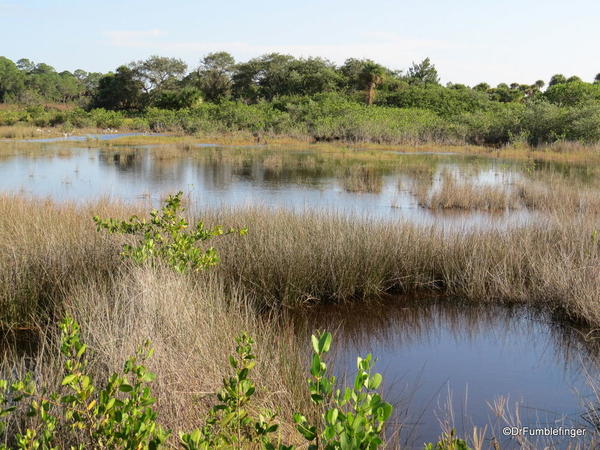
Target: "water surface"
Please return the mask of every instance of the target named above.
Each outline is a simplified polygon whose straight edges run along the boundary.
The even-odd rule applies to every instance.
[[[83,201],[106,197],[132,202],[146,199],[156,207],[167,194],[182,190],[193,200],[199,209],[207,207],[260,205],[298,210],[319,209],[386,219],[401,219],[424,225],[441,225],[456,228],[502,227],[526,224],[538,218],[539,214],[525,209],[509,210],[492,213],[480,211],[431,210],[421,206],[416,191],[421,188],[431,192],[438,188],[443,174],[449,173],[474,185],[510,186],[526,177],[525,168],[514,163],[442,153],[416,154],[393,152],[342,151],[329,153],[312,150],[274,150],[257,147],[175,146],[112,147],[90,142],[84,147],[55,143],[39,144],[38,150],[13,150],[0,155],[0,191],[21,193],[38,197],[49,197],[58,201]]]
[[[462,436],[471,436],[473,425],[481,429],[495,423],[499,432],[505,423],[498,420],[489,405],[501,397],[506,398],[512,414],[519,408],[522,425],[532,427],[561,426],[592,428],[585,418],[586,405],[596,400],[587,382],[589,376],[597,377],[599,367],[600,343],[586,341],[580,331],[541,312],[522,307],[490,305],[478,306],[462,304],[459,300],[414,299],[392,298],[375,304],[371,302],[343,307],[321,307],[295,318],[300,327],[309,331],[320,329],[334,330],[335,335],[331,360],[338,375],[351,377],[356,367],[356,357],[372,353],[378,361],[376,368],[384,377],[383,387],[386,398],[396,405],[395,421],[402,424],[401,441],[411,448],[436,439],[440,433],[440,422],[451,418],[448,407],[452,409],[453,425]],[[559,449],[568,444],[568,437],[554,441]],[[503,448],[515,444],[503,439]]]

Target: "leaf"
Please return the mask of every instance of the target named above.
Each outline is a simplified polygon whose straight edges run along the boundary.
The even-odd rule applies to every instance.
[[[369,384],[368,388],[373,390],[378,389],[383,379],[381,374],[377,373],[375,373],[370,377],[369,382]]]
[[[312,346],[315,353],[319,353],[319,339],[314,335],[312,335],[311,338]]]
[[[146,372],[140,379],[140,381],[145,382],[151,382],[155,380],[156,376],[157,375],[151,372]]]
[[[322,375],[321,364],[321,360],[318,353],[314,353],[312,359],[311,368],[310,372],[314,377],[318,377]]]
[[[318,344],[319,349],[319,353],[325,353],[329,351],[331,345],[332,339],[332,337],[331,333],[327,332],[320,336],[320,338]]]
[[[77,374],[72,374],[65,376],[62,381],[61,384],[63,386],[71,384],[78,376]]]
[[[338,417],[339,411],[336,407],[332,409],[328,410],[326,414],[326,420],[329,424],[334,425],[336,422]]]

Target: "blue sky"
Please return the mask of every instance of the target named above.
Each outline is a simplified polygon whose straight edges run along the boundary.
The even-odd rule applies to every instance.
[[[554,73],[576,74],[590,81],[600,70],[600,0],[543,1],[523,0],[386,1],[323,0],[285,1],[249,1],[227,0],[217,1],[95,0],[0,0],[0,54],[15,60],[26,57],[36,62],[47,62],[59,70],[83,69],[93,71],[109,71],[121,64],[156,54],[181,58],[194,68],[203,55],[212,51],[227,50],[240,61],[272,51],[302,56],[322,56],[341,64],[347,57],[369,57],[393,69],[406,69],[411,63],[429,56],[437,67],[443,80],[470,84],[485,81],[495,84],[502,82],[532,82],[540,78],[546,80]]]

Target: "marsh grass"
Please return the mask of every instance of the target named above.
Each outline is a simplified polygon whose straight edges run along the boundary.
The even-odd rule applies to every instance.
[[[342,184],[344,189],[348,192],[380,193],[383,186],[383,179],[381,174],[375,168],[360,166],[352,166],[346,170],[344,176]]]
[[[81,324],[83,337],[91,350],[90,372],[98,380],[120,369],[125,358],[147,339],[151,340],[155,353],[148,363],[149,369],[158,375],[152,386],[161,424],[176,430],[196,428],[201,423],[221,386],[222,378],[229,373],[227,356],[234,350],[235,340],[241,330],[249,330],[256,342],[257,364],[252,376],[258,383],[256,401],[250,407],[258,412],[265,407],[279,412],[282,432],[286,437],[297,436],[291,425],[292,410],[313,411],[304,384],[297,381],[305,378],[305,365],[303,349],[308,341],[294,335],[291,329],[255,312],[252,298],[242,293],[225,292],[222,281],[209,276],[194,279],[176,274],[165,267],[141,267],[123,266],[118,269],[111,280],[82,281],[73,285],[66,291],[62,309]],[[39,351],[24,357],[4,352],[4,361],[0,361],[0,376],[11,377],[32,369],[40,386],[55,386],[60,384],[61,365],[58,338],[51,327],[40,324]]]
[[[270,407],[280,412],[283,432],[291,434],[290,415],[293,410],[311,411],[304,387],[304,337],[277,313],[304,308],[315,303],[345,303],[361,299],[367,301],[387,292],[452,294],[473,302],[525,302],[598,327],[600,323],[600,246],[593,236],[596,221],[564,214],[542,224],[501,231],[449,233],[437,227],[423,229],[400,222],[385,222],[340,216],[333,213],[295,213],[257,208],[195,212],[208,224],[249,227],[248,236],[220,240],[217,248],[223,262],[213,271],[181,276],[166,267],[135,266],[117,256],[122,240],[96,232],[91,218],[95,213],[109,218],[143,214],[148,208],[103,201],[78,206],[4,195],[0,197],[0,296],[3,328],[36,334],[35,357],[16,355],[5,345],[0,372],[13,375],[30,368],[43,385],[57,382],[59,362],[54,322],[68,312],[81,324],[84,336],[94,355],[93,372],[98,378],[116,369],[138,344],[149,338],[156,350],[150,369],[158,374],[155,387],[159,413],[166,425],[181,429],[196,426],[227,369],[227,357],[240,330],[249,330],[257,342],[258,359],[256,379],[260,381],[257,407]]]
[[[433,209],[446,209],[481,210],[497,212],[518,208],[516,197],[510,188],[500,185],[483,185],[467,180],[457,180],[455,175],[448,171],[444,171],[441,176],[440,186],[432,192],[425,191],[421,189],[414,191],[417,197],[421,206]]]
[[[600,190],[583,185],[569,185],[559,180],[551,179],[544,182],[520,182],[516,184],[515,189],[516,195],[519,201],[526,207],[533,210],[556,211],[564,211],[582,214],[595,215],[600,215]]]
[[[201,215],[205,223],[249,228],[249,235],[234,241],[228,237],[218,244],[222,262],[215,271],[228,288],[250,293],[265,307],[272,309],[283,306],[294,307],[313,302],[344,302],[388,292],[440,291],[475,301],[498,301],[539,303],[562,310],[572,317],[600,325],[600,246],[597,235],[597,222],[594,217],[564,213],[526,226],[504,230],[451,232],[435,226],[421,228],[402,222],[361,219],[330,213],[296,213],[258,208],[206,210]],[[118,255],[119,241],[95,232],[91,218],[95,213],[105,217],[127,217],[143,209],[105,201],[80,207],[26,199],[16,196],[1,196],[0,201],[0,288],[4,321],[24,321],[62,302],[69,287],[79,282],[101,282],[111,279],[123,263]]]

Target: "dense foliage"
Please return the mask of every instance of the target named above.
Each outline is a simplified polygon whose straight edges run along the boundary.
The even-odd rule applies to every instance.
[[[300,58],[274,53],[238,63],[226,51],[205,55],[198,67],[190,72],[182,60],[157,56],[118,67],[114,73],[57,72],[49,65],[22,59],[15,63],[0,56],[0,102],[21,105],[14,108],[0,109],[0,125],[30,123],[39,126],[58,125],[164,131],[169,130],[190,133],[244,131],[259,133],[309,136],[317,140],[342,140],[379,142],[422,141],[467,142],[481,144],[502,144],[514,141],[528,142],[533,145],[560,140],[574,140],[593,142],[600,140],[600,75],[590,84],[575,76],[554,75],[547,84],[539,79],[532,84],[502,83],[495,87],[480,83],[473,87],[450,83],[441,86],[437,69],[428,58],[411,66],[405,72],[392,70],[367,59],[349,59],[340,67],[322,58]],[[74,104],[77,108],[51,107],[50,103]]]
[[[159,425],[157,412],[153,409],[156,399],[152,397],[151,384],[156,377],[143,363],[154,354],[148,342],[125,362],[122,373],[114,373],[100,384],[90,375],[86,344],[82,341],[79,326],[72,318],[65,318],[61,324],[61,346],[64,373],[60,385],[52,390],[40,388],[31,375],[10,382],[0,379],[0,449],[56,449],[59,443],[68,442],[72,448],[98,448],[153,449],[164,448],[172,433]],[[364,359],[358,358],[358,369],[353,387],[333,393],[335,377],[326,377],[327,368],[321,357],[330,349],[332,334],[326,333],[311,337],[314,351],[311,368],[312,379],[308,383],[312,401],[318,405],[331,404],[322,415],[317,425],[309,425],[305,415],[295,414],[298,430],[313,450],[358,449],[375,449],[381,446],[383,429],[392,412],[392,405],[383,401],[377,391],[382,380],[381,374],[372,373],[371,354]],[[186,450],[197,450],[217,448],[261,448],[267,450],[294,450],[296,446],[283,443],[274,411],[265,411],[255,414],[250,406],[257,387],[249,376],[256,363],[252,347],[255,342],[244,332],[236,341],[236,353],[228,358],[234,374],[223,380],[223,388],[217,393],[217,402],[209,411],[201,427],[191,431],[179,433],[179,445]],[[22,411],[31,419],[23,431],[9,430],[7,426],[18,427],[13,415]]]

